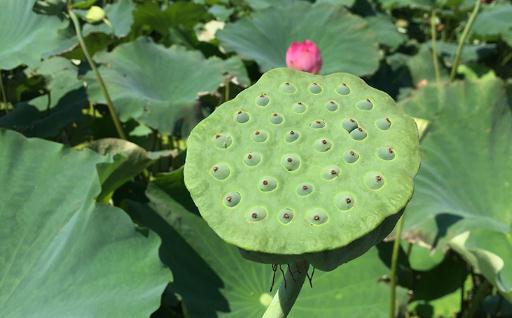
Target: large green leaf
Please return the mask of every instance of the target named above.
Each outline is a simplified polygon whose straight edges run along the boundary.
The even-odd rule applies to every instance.
[[[505,40],[507,41],[509,45],[512,45],[512,4],[508,3],[502,3],[500,4],[485,6],[480,14],[476,18],[473,28],[474,32],[479,36],[489,40],[495,39],[501,36]]]
[[[146,168],[159,159],[166,157],[170,157],[172,152],[168,150],[167,151],[149,152],[138,145],[125,140],[112,138],[105,138],[82,145],[101,154],[113,156],[114,164],[109,163],[99,165],[98,169],[100,174],[102,189],[97,199],[99,201],[108,201],[111,197],[114,191],[126,182],[140,173]]]
[[[394,24],[390,16],[382,14],[371,16],[366,17],[365,19],[369,25],[370,30],[375,33],[379,35],[378,42],[391,49],[395,49],[406,40],[406,36],[398,31],[397,27]]]
[[[14,110],[1,117],[0,118],[0,127],[12,129],[21,132],[27,136],[31,136],[45,138],[54,137],[58,135],[64,127],[75,121],[82,119],[82,108],[88,104],[85,88],[82,82],[77,79],[78,69],[67,59],[60,57],[52,57],[31,68],[26,69],[25,73],[28,78],[32,78],[43,77],[46,85],[45,90],[45,94],[24,102],[16,104]]]
[[[39,15],[32,11],[32,9],[36,0],[2,0],[0,3],[0,21],[2,21],[2,26],[0,29],[0,69],[12,69],[21,64],[32,65],[38,62],[44,57],[71,47],[74,42],[70,39],[65,37],[63,29],[67,27],[68,23],[55,16],[49,16]]]
[[[181,113],[183,107],[193,104],[199,92],[209,92],[215,90],[223,81],[222,70],[218,63],[204,59],[200,51],[187,51],[179,47],[166,48],[153,42],[147,38],[140,39],[119,46],[109,53],[98,54],[95,59],[103,65],[99,69],[106,83],[114,104],[115,109],[122,121],[134,119],[146,125],[159,130],[164,133],[170,133]],[[90,72],[85,76],[89,84],[88,90],[90,98],[93,102],[100,103],[106,102],[92,73]]]
[[[380,56],[378,50],[377,41],[373,33],[369,31],[367,23],[362,19],[350,13],[341,5],[335,5],[327,3],[312,4],[300,1],[284,6],[273,7],[262,11],[255,12],[251,17],[240,20],[234,23],[228,23],[223,30],[219,30],[216,34],[223,47],[230,51],[236,51],[242,58],[254,60],[258,63],[262,71],[266,71],[272,68],[286,66],[285,58],[287,49],[292,41],[313,40],[319,46],[323,60],[322,75],[340,71],[347,72],[359,75],[371,74],[377,69]]]
[[[0,279],[0,317],[146,317],[158,307],[161,293],[170,277],[169,273],[161,264],[158,258],[159,239],[151,233],[146,237],[139,233],[127,215],[119,209],[94,203],[94,198],[101,191],[95,165],[106,162],[107,158],[87,150],[73,151],[55,143],[34,139],[27,139],[16,133],[0,129],[0,183],[2,187],[0,194]]]
[[[182,297],[186,312],[192,317],[261,317],[272,296],[269,290],[272,279],[272,266],[249,261],[241,257],[237,248],[222,241],[199,216],[188,211],[157,185],[151,184],[147,193],[151,201],[150,205],[165,221],[153,218],[151,222],[160,227],[159,234],[164,238],[163,255],[168,261],[175,276],[172,289]],[[373,248],[363,256],[328,273],[317,271],[312,279],[313,287],[304,287],[289,317],[293,318],[312,317],[387,317],[389,287],[378,279],[390,271],[379,257],[380,250]],[[144,205],[131,202],[131,209],[137,218],[150,218],[151,212]],[[276,274],[276,284],[274,292],[280,280],[281,274],[279,269]],[[404,300],[405,293],[400,292],[400,301]],[[163,226],[166,220],[170,227]]]
[[[494,77],[472,82],[461,82],[440,87],[432,85],[421,90],[408,100],[404,101],[403,106],[413,116],[428,119],[431,123],[421,145],[423,154],[422,165],[415,181],[415,193],[405,212],[407,234],[411,239],[424,241],[432,246],[469,230],[469,237],[456,240],[457,250],[477,268],[493,268],[494,276],[486,274],[487,278],[505,294],[512,295],[512,256],[504,252],[512,246],[512,215],[510,211],[510,195],[512,188],[512,142],[512,114],[503,82]],[[489,252],[494,255],[502,262],[499,267],[495,258],[487,257]],[[482,250],[486,252],[473,253],[472,250]],[[475,257],[468,257],[467,252],[472,252]],[[488,270],[481,270],[485,274]]]

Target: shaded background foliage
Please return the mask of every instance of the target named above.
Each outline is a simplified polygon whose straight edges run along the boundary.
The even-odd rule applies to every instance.
[[[398,263],[398,300],[400,317],[512,317],[512,213],[510,206],[512,163],[512,2],[507,0],[483,1],[452,78],[458,44],[476,1],[468,0],[198,0],[188,1],[118,0],[0,0],[0,14],[0,208],[0,317],[60,316],[89,317],[260,317],[270,299],[271,267],[243,260],[236,249],[220,240],[200,217],[183,183],[183,165],[186,154],[186,138],[191,129],[224,101],[232,98],[271,68],[285,66],[286,49],[292,41],[314,40],[320,48],[324,62],[321,73],[351,72],[394,97],[408,114],[429,122],[421,141],[422,161],[414,196],[405,211],[405,224]],[[392,236],[354,261],[328,273],[316,273],[312,288],[306,287],[289,316],[294,317],[387,317]],[[126,140],[120,139],[109,110],[108,101],[76,33],[71,16],[76,14],[84,43],[107,88]],[[89,21],[86,12],[93,4],[104,8],[105,19]]]

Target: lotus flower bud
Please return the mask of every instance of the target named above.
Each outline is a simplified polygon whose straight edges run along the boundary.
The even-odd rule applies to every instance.
[[[316,74],[320,71],[322,64],[322,60],[319,48],[313,41],[309,40],[305,40],[304,42],[292,42],[287,51],[286,58],[286,62],[288,67],[294,69],[311,73]]]
[[[91,6],[89,10],[87,12],[85,16],[85,19],[90,23],[97,23],[102,21],[105,17],[105,13],[103,9],[101,7],[97,6]]]

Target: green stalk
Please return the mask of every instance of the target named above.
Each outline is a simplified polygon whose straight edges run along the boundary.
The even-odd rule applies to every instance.
[[[403,214],[398,223],[395,236],[395,240],[393,246],[392,257],[391,261],[390,282],[390,301],[389,318],[393,318],[396,317],[396,296],[397,274],[397,267],[399,251],[400,245],[401,235],[405,218]]]
[[[432,13],[430,22],[430,26],[432,46],[432,55],[434,68],[435,72],[436,82],[439,85],[441,81],[440,70],[437,51],[436,45],[437,39],[437,37],[435,25],[437,19],[435,10],[433,10]]]
[[[268,307],[262,318],[284,318],[288,315],[298,296],[306,278],[309,265],[307,262],[300,262],[295,264],[290,264],[289,269],[286,273],[284,279],[274,297],[271,303]]]
[[[3,82],[3,80],[2,75],[0,70],[0,92],[2,96],[2,102],[5,106],[6,113],[9,109],[7,102],[7,97]]]
[[[95,74],[97,80],[100,86],[101,91],[107,103],[108,109],[111,116],[116,130],[120,138],[126,140],[127,138],[123,130],[120,122],[114,110],[113,103],[106,87],[105,83],[94,62],[89,53],[86,45],[81,33],[80,25],[78,20],[76,16],[72,10],[70,6],[68,6],[68,12],[71,19],[73,23],[80,46],[91,68]]]
[[[455,78],[457,71],[458,65],[460,64],[460,60],[464,45],[467,38],[478,13],[480,6],[481,2],[480,0],[476,0],[473,10],[467,23],[464,29],[456,50],[456,53],[450,76],[451,83]]]

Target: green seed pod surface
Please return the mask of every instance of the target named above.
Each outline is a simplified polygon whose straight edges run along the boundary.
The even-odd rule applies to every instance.
[[[377,232],[382,236],[379,226],[386,223],[386,229],[391,229],[399,213],[411,197],[413,190],[413,179],[420,164],[418,132],[414,120],[405,114],[388,95],[369,86],[358,77],[344,73],[337,73],[326,76],[314,75],[285,68],[278,68],[265,73],[258,82],[239,94],[236,98],[223,104],[194,128],[187,142],[188,146],[185,168],[185,183],[202,215],[212,229],[226,241],[246,251],[250,259],[276,263],[304,258],[313,260],[326,259],[324,251],[342,251],[346,255],[346,248],[367,249],[378,239],[362,239]],[[364,241],[364,247],[358,247],[357,241]]]

